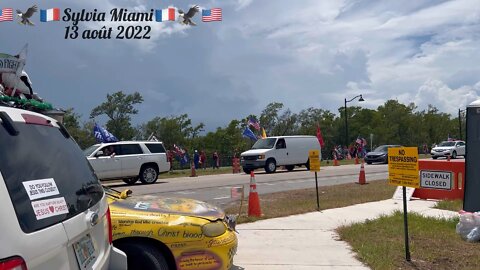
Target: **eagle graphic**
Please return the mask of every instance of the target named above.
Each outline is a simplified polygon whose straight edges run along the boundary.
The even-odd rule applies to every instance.
[[[36,5],[33,6],[27,9],[27,11],[23,13],[22,11],[17,9],[16,11],[18,16],[21,18],[20,24],[34,26],[34,22],[33,24],[29,19],[33,16],[34,13],[38,11],[38,9]]]
[[[180,9],[179,8],[178,12],[181,18],[178,19],[182,21],[179,22],[186,25],[196,26],[196,23],[193,22],[192,19],[197,12],[199,12],[199,6],[197,5],[192,6],[187,13],[184,13],[184,11]]]

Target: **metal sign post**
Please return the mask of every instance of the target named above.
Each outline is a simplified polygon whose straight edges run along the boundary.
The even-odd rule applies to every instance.
[[[405,243],[405,255],[406,261],[411,261],[409,246],[408,225],[407,209],[406,186],[416,188],[420,187],[420,183],[418,175],[418,148],[414,147],[402,147],[400,148],[388,148],[388,154],[389,184],[403,187],[403,201],[404,221]]]
[[[319,157],[320,151],[318,150],[309,150],[309,159],[310,165],[309,163],[310,169],[310,171],[314,171],[315,173],[316,190],[317,202],[317,211],[320,211],[319,198],[318,185],[317,172],[320,171],[320,161]]]

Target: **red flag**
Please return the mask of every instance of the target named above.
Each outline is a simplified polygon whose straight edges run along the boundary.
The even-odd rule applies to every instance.
[[[317,125],[317,131],[316,135],[320,145],[323,149],[324,146],[324,142],[321,131],[319,125]]]

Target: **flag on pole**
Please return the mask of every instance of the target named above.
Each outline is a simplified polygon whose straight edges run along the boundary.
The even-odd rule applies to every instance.
[[[248,122],[248,126],[249,125],[253,126],[256,130],[260,130],[260,125],[258,121],[251,117],[250,117]]]
[[[241,134],[245,137],[249,138],[254,141],[258,140],[257,139],[257,138],[253,132],[248,128],[250,127],[246,127],[243,133]]]
[[[318,140],[321,147],[322,149],[324,146],[324,142],[323,137],[321,132],[320,127],[321,126],[317,125],[317,129],[316,134]]]
[[[95,123],[94,126],[93,131],[97,142],[100,143],[117,142],[118,140],[114,135],[109,132],[104,128]]]
[[[262,139],[265,139],[267,136],[264,128],[262,128]]]

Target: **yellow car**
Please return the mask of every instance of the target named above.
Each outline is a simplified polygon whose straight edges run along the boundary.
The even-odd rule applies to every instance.
[[[171,198],[147,195],[130,197],[131,190],[121,192],[105,187],[105,191],[108,195],[112,222],[113,244],[127,254],[128,269],[196,270],[205,269],[230,269],[233,263],[233,258],[236,253],[237,245],[237,238],[235,232],[235,219],[225,215],[223,211],[209,204],[191,199]]]

